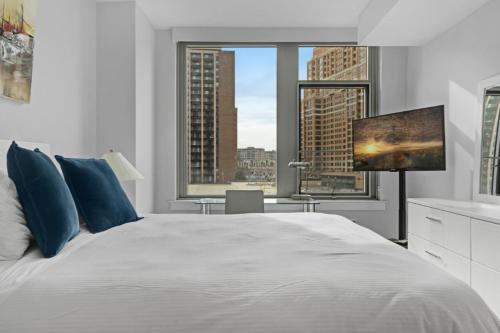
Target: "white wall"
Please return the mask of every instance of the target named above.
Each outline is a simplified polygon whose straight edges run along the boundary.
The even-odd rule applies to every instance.
[[[227,33],[225,29],[215,29],[215,34],[210,37],[207,33],[195,28],[189,29],[184,28],[171,30],[156,30],[156,140],[157,144],[155,157],[156,161],[155,180],[156,184],[155,197],[155,212],[164,213],[174,212],[178,213],[186,212],[186,204],[172,205],[171,203],[176,200],[177,171],[176,124],[176,41],[182,40],[186,41],[245,41],[247,37],[254,42],[257,37],[252,35],[252,29],[244,29],[243,36],[236,36],[231,33]],[[380,86],[381,93],[379,101],[381,114],[404,110],[406,106],[406,62],[407,52],[406,48],[383,48],[380,55],[382,71]],[[397,175],[386,173],[380,175],[380,185],[379,194],[381,199],[388,201],[387,208],[383,210],[368,210],[364,211],[342,210],[326,212],[341,214],[356,220],[361,224],[387,237],[397,237],[398,195],[398,182]],[[295,41],[294,37],[301,36],[295,29],[290,30],[288,36],[285,29],[279,29],[279,36],[280,40]],[[335,38],[334,34],[329,37],[323,36],[321,41],[340,41],[331,38]],[[255,31],[258,36],[262,36],[262,28]],[[171,206],[182,207],[174,211]]]
[[[97,155],[99,156],[111,149],[121,152],[134,166],[136,161],[135,95],[135,2],[101,3],[97,3],[97,82],[96,86],[97,92]],[[122,184],[131,202],[135,205],[136,189],[136,183],[130,182]]]
[[[445,104],[446,110],[447,172],[416,172],[408,174],[408,195],[415,197],[441,197],[471,200],[472,196],[474,144],[474,131],[477,114],[477,90],[480,81],[500,72],[500,40],[498,36],[498,13],[500,13],[500,0],[492,0],[463,21],[423,47],[410,48],[408,56],[408,75],[407,98],[410,107],[422,107],[440,104]]]
[[[136,25],[135,34],[136,44],[135,48],[136,54],[135,66],[136,88],[136,112],[135,116],[136,122],[136,166],[146,178],[142,181],[137,182],[136,189],[136,201],[137,209],[142,212],[152,212],[154,204],[154,149],[155,145],[154,136],[154,119],[155,103],[154,99],[155,93],[154,69],[155,63],[155,33],[153,27],[139,7],[136,7]]]
[[[135,2],[102,2],[97,4],[97,149],[97,154],[101,155],[110,149],[120,152],[145,176],[145,180],[122,184],[130,200],[140,213],[150,213],[153,209],[154,173],[154,159],[153,155],[154,145],[154,48],[154,32],[151,25]]]
[[[176,46],[172,39],[172,34],[171,30],[158,30],[156,33],[156,54],[155,69],[156,73],[155,82],[156,103],[155,128],[155,138],[156,142],[155,151],[155,212],[161,213],[170,212],[170,206],[169,202],[176,199],[176,182],[177,178],[176,153],[176,120],[177,122],[176,112]]]
[[[70,156],[93,156],[95,152],[96,91],[95,86],[96,78],[95,59],[95,19],[96,11],[94,2],[85,0],[43,0],[38,2],[38,11],[36,19],[36,30],[32,91],[32,99],[30,104],[19,104],[0,98],[0,138],[36,142],[50,143],[52,153]]]

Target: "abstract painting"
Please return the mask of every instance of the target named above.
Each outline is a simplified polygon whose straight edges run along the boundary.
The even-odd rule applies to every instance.
[[[0,95],[11,99],[25,103],[29,103],[31,96],[32,70],[33,68],[33,56],[35,32],[36,0],[0,0]]]

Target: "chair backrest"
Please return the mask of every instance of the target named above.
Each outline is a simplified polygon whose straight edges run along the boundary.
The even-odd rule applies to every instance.
[[[256,213],[264,213],[264,196],[263,191],[257,190],[226,190],[225,211],[226,214],[233,214]]]

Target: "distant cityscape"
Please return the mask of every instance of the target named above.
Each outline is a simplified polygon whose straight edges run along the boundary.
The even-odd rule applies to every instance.
[[[276,183],[276,168],[277,154],[275,150],[267,151],[262,148],[249,147],[238,149],[237,154],[237,169],[235,177],[235,181],[251,181],[258,182],[262,181],[272,183]]]
[[[276,151],[257,147],[238,148],[238,110],[235,103],[235,52],[216,48],[189,48],[187,52],[187,88],[188,176],[189,192],[211,194],[206,192],[206,185],[212,185],[216,194],[228,188],[238,188],[252,186],[265,189],[268,194],[276,192],[276,168],[277,164]],[[321,193],[330,193],[334,191],[352,192],[364,190],[364,174],[352,172],[352,134],[351,121],[365,116],[365,98],[363,89],[335,89],[311,88],[304,91],[300,108],[301,133],[300,138],[301,159],[311,162],[312,167],[302,188],[302,192]],[[357,47],[315,47],[311,58],[308,62],[307,73],[308,80],[365,80],[367,76],[367,48]]]

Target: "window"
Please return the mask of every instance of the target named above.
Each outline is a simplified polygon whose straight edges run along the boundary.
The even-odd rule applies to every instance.
[[[299,157],[301,161],[309,162],[310,167],[301,174],[300,192],[314,195],[367,194],[367,172],[353,172],[352,127],[352,120],[367,117],[366,101],[368,94],[368,86],[346,86],[327,84],[320,87],[314,87],[306,85],[300,85],[301,106],[300,115],[300,152]]]
[[[186,196],[217,196],[224,195],[226,190],[262,189],[266,195],[276,195],[276,48],[272,47],[187,47],[185,51],[185,116],[187,185]]]
[[[484,104],[482,138],[482,147],[481,154],[482,159],[480,171],[480,193],[489,194],[498,194],[500,190],[499,178],[498,173],[500,170],[498,157],[500,148],[500,138],[498,137],[499,129],[498,131],[500,115],[500,88],[493,88],[486,90],[484,98]]]
[[[254,45],[242,44],[218,45],[210,43],[193,45],[180,43],[179,48],[179,155],[179,179],[178,194],[179,198],[224,196],[227,189],[262,189],[266,196],[289,196],[298,191],[318,197],[345,196],[374,197],[374,177],[368,173],[352,172],[352,120],[365,117],[373,113],[375,76],[371,48],[351,46],[302,46],[298,44]],[[309,162],[310,168],[302,171],[298,181],[295,175],[295,170],[287,168],[288,162],[298,159]]]
[[[367,117],[369,113],[369,102],[368,47],[339,46],[341,47],[300,47],[299,73],[302,80],[299,83],[300,109],[299,124],[300,132],[299,136],[300,146],[299,160],[309,162],[309,167],[301,171],[299,192],[318,196],[325,195],[329,196],[342,195],[369,195],[369,174],[364,172],[353,172],[352,127],[352,120]]]

